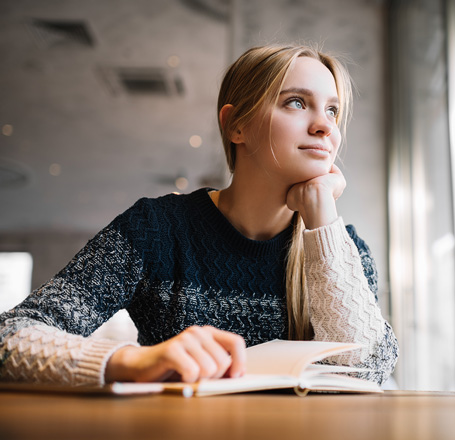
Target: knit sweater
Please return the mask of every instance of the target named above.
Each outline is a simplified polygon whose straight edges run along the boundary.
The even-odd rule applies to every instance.
[[[126,309],[137,327],[139,345],[152,345],[167,340],[192,325],[209,325],[241,335],[249,346],[277,338],[286,339],[288,334],[285,282],[285,270],[287,251],[292,235],[292,225],[270,240],[257,241],[246,238],[234,228],[212,202],[207,188],[185,195],[168,195],[154,199],[142,198],[87,243],[66,267],[12,310],[0,315],[0,380],[65,383],[71,385],[103,385],[106,362],[114,351],[128,343],[92,338],[91,334],[120,309]],[[339,217],[333,224],[304,233],[305,265],[311,320],[315,340],[362,343],[364,349],[332,358],[327,361],[372,369],[367,378],[383,383],[393,370],[398,354],[397,342],[390,326],[383,318],[377,303],[377,273],[369,250],[352,226],[345,226]]]

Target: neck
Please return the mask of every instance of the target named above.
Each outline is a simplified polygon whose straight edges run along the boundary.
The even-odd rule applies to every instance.
[[[250,179],[246,182],[234,175],[231,185],[218,193],[218,204],[214,198],[218,208],[236,229],[248,238],[255,240],[267,240],[272,238],[287,228],[292,220],[293,212],[286,206],[286,189],[280,190],[269,186],[263,182],[255,182]]]

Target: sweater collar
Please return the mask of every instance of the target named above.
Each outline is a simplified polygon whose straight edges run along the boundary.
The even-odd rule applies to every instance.
[[[263,256],[280,252],[287,248],[292,238],[293,224],[292,224],[274,237],[268,240],[253,240],[246,237],[237,230],[213,203],[208,192],[214,188],[201,188],[189,194],[192,204],[198,210],[202,217],[202,221],[208,222],[213,230],[218,234],[231,246],[237,249],[241,249],[242,252],[253,256]]]

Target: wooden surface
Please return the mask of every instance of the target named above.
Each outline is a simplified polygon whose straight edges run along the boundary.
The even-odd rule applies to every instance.
[[[383,395],[319,395],[311,394],[305,397],[283,394],[265,394],[259,393],[199,398],[186,398],[175,395],[157,395],[134,397],[125,397],[0,391],[0,440],[45,439],[49,440],[94,439],[110,440],[173,439],[223,440],[228,439],[271,439],[286,440],[290,439],[385,440],[455,439],[455,394],[437,393],[388,392]]]

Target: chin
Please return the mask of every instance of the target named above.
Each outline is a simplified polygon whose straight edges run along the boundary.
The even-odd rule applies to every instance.
[[[331,164],[330,166],[320,167],[314,169],[305,173],[302,173],[303,177],[300,178],[300,181],[307,181],[318,177],[323,176],[329,173],[331,168]]]

